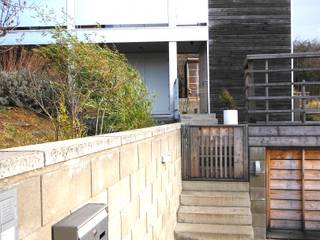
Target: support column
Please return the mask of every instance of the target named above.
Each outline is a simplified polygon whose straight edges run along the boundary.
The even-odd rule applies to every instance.
[[[206,113],[210,114],[210,88],[209,77],[209,73],[208,44],[206,43],[201,47],[200,52],[200,60],[199,83],[200,103],[200,113]]]
[[[177,106],[178,108],[178,104],[176,104],[176,98],[178,98],[178,96],[175,96],[175,83],[178,79],[177,62],[177,42],[169,42],[169,87],[170,107],[170,112],[174,114],[175,116],[173,117],[177,117],[177,116],[179,109],[176,109]]]

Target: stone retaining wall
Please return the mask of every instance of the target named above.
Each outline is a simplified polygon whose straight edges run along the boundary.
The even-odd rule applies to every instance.
[[[176,213],[179,206],[179,196],[181,192],[181,154],[180,123],[117,133],[71,140],[0,150],[0,191],[12,188],[17,189],[19,240],[51,240],[51,226],[58,221],[87,203],[92,202],[107,203],[109,212],[108,229],[109,240],[127,240],[160,239],[167,240],[174,239],[174,228],[176,224]],[[163,156],[170,161],[163,165],[162,161]]]

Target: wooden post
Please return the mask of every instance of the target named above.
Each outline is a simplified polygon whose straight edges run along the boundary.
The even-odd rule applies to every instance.
[[[306,100],[305,96],[306,98],[305,84],[305,80],[303,80],[302,83],[302,108],[303,112],[302,113],[302,123],[305,123],[306,121],[306,110],[305,112],[306,104]]]
[[[247,112],[246,117],[246,122],[249,122],[250,120],[250,114],[248,113],[250,110],[254,110],[255,108],[254,102],[248,100],[248,98],[254,96],[254,87],[252,87],[252,84],[254,84],[254,73],[252,72],[253,68],[253,61],[249,60],[248,60],[247,64],[246,75],[246,80],[245,78],[246,84],[245,94],[246,96],[246,108]]]
[[[268,60],[265,60],[265,71],[266,69],[265,78],[265,82],[266,86],[265,89],[266,100],[265,104],[265,108],[267,112],[266,113],[266,120],[265,118],[267,125],[269,121],[269,112],[268,114],[269,108],[269,102],[268,98],[269,96],[269,86],[268,88],[269,80],[269,74],[268,72],[269,68],[269,64]]]

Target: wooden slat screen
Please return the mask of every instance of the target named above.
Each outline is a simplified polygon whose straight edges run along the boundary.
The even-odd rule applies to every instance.
[[[268,222],[270,230],[286,230],[311,231],[320,231],[320,150],[304,149],[282,149],[277,150],[267,150],[268,168]]]
[[[238,179],[245,180],[248,178],[248,166],[246,148],[246,128],[244,127],[192,126],[184,126],[183,133],[183,143],[182,147],[183,151],[183,178],[186,179],[194,178],[203,179],[209,179],[234,180]]]

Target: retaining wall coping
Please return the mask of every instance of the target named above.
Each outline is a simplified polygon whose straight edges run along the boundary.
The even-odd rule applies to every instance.
[[[110,149],[134,142],[139,141],[180,129],[182,124],[178,123],[175,123],[173,124],[165,125],[127,131],[101,135],[89,137],[47,143],[4,149],[0,150],[0,179],[9,177],[48,166],[84,156],[94,153]]]

